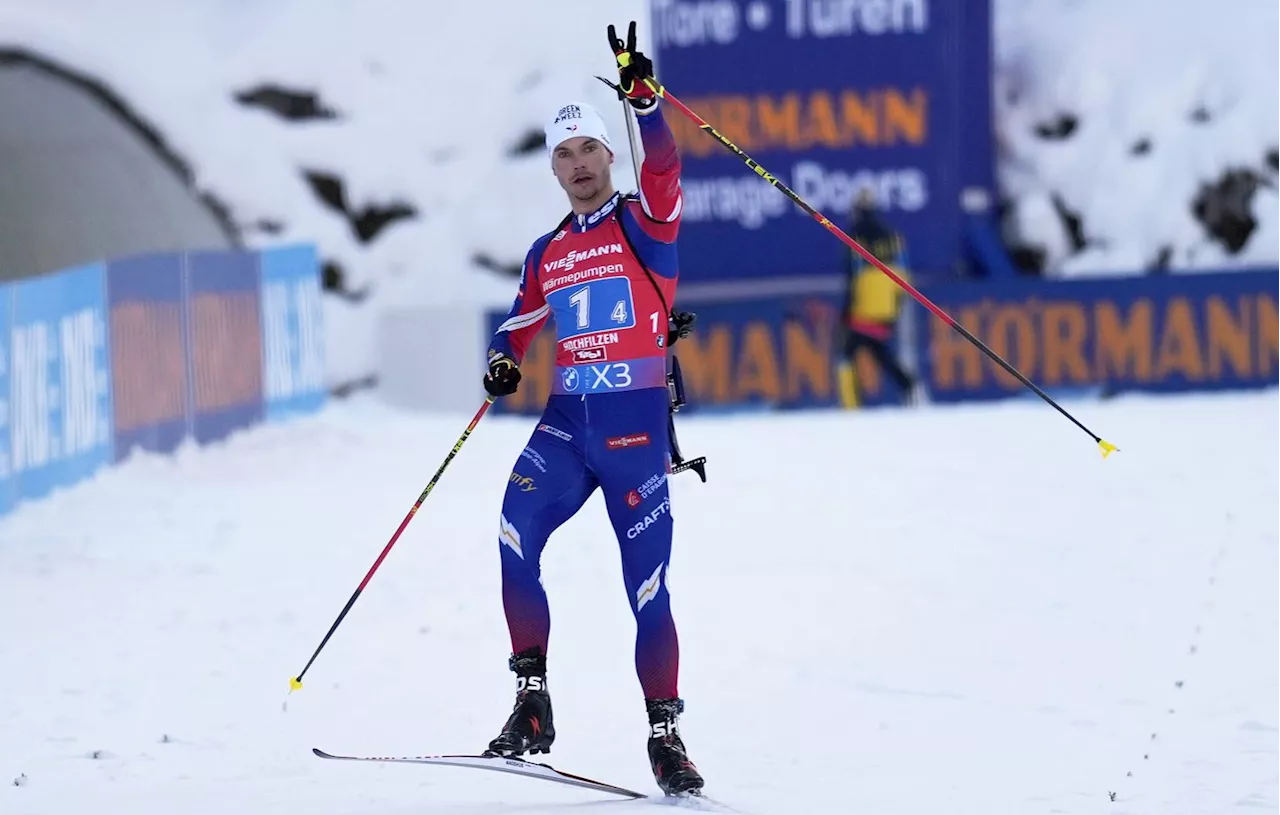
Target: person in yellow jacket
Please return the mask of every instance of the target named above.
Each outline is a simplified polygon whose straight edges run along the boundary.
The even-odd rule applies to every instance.
[[[862,391],[856,376],[856,359],[860,349],[867,349],[881,369],[896,383],[903,404],[911,404],[915,391],[915,380],[902,366],[889,345],[896,331],[904,289],[857,253],[849,250],[847,278],[842,318],[844,340],[837,369],[841,400],[845,408],[856,408],[862,403]],[[906,249],[901,235],[887,226],[876,214],[872,194],[864,189],[853,207],[850,236],[903,279],[909,281]]]

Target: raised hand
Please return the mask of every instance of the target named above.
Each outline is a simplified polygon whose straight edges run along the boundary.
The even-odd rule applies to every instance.
[[[643,112],[653,108],[656,103],[654,88],[659,87],[654,76],[652,61],[636,48],[636,22],[632,21],[629,26],[627,39],[625,43],[617,36],[615,28],[611,23],[608,27],[608,41],[617,62],[620,83],[614,86],[621,97],[626,99],[638,111]]]

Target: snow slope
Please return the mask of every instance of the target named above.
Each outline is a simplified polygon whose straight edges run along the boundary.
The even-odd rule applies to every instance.
[[[1273,0],[1229,0],[1218,4],[1193,0],[996,0],[994,94],[1000,155],[997,165],[1001,193],[1013,202],[1014,224],[1024,240],[1047,250],[1047,273],[1056,276],[1128,275],[1151,268],[1164,251],[1170,271],[1276,265],[1280,253],[1280,212],[1274,156],[1280,141],[1280,6]],[[1238,252],[1230,252],[1195,219],[1192,206],[1203,185],[1212,185],[1231,170],[1252,172],[1261,183],[1247,208],[1259,224]],[[1084,247],[1073,247],[1065,220],[1053,208],[1055,195],[1065,210],[1080,219]],[[1057,124],[1062,116],[1074,117],[1075,129],[1058,139],[1037,135],[1037,127]]]
[[[710,459],[709,484],[683,474],[672,482],[677,541],[671,592],[681,634],[685,737],[715,799],[752,815],[843,813],[1151,813],[1276,811],[1277,778],[1278,395],[1274,392],[1069,405],[1122,450],[1102,462],[1091,441],[1041,403],[899,412],[684,420],[681,445]],[[513,691],[498,587],[496,517],[506,477],[533,423],[496,415],[482,421],[311,671],[304,690],[287,696],[287,678],[296,674],[469,418],[403,416],[362,398],[288,426],[262,427],[201,451],[135,461],[0,521],[0,811],[7,815],[306,812],[315,815],[470,815],[639,812],[649,806],[521,779],[441,768],[329,764],[310,756],[310,746],[388,754],[477,750],[506,718]],[[599,496],[557,534],[543,560],[553,617],[551,677],[559,732],[552,764],[656,793],[644,759],[645,722],[632,667],[631,619]]]

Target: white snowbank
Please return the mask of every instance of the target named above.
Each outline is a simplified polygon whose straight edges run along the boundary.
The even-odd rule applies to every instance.
[[[996,108],[1001,152],[999,183],[1018,208],[1026,207],[1035,213],[1017,218],[1026,241],[1046,248],[1051,272],[1067,276],[1082,274],[1131,274],[1151,264],[1165,247],[1171,250],[1170,269],[1275,265],[1280,257],[1276,231],[1277,203],[1273,190],[1262,190],[1253,200],[1253,213],[1261,225],[1237,255],[1212,242],[1192,215],[1192,203],[1201,185],[1215,181],[1230,168],[1248,168],[1275,179],[1264,157],[1280,143],[1280,80],[1277,53],[1280,6],[1273,0],[1229,0],[1220,4],[1189,0],[995,0]],[[1066,234],[1059,217],[1040,217],[1050,193],[1060,194],[1067,209],[1081,217],[1086,240],[1094,245],[1076,257],[1063,257]],[[1078,127],[1064,141],[1046,140],[1035,135],[1035,126],[1064,114],[1078,116]],[[1150,152],[1133,156],[1130,149],[1146,138]],[[1208,121],[1193,120],[1198,108],[1208,114]]]

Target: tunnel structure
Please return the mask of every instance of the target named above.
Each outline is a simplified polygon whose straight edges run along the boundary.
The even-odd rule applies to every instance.
[[[29,51],[0,49],[0,282],[12,281],[104,259],[187,249],[225,249],[241,247],[240,237],[226,210],[213,197],[196,189],[189,168],[153,127],[136,115],[119,95],[96,80]]]

